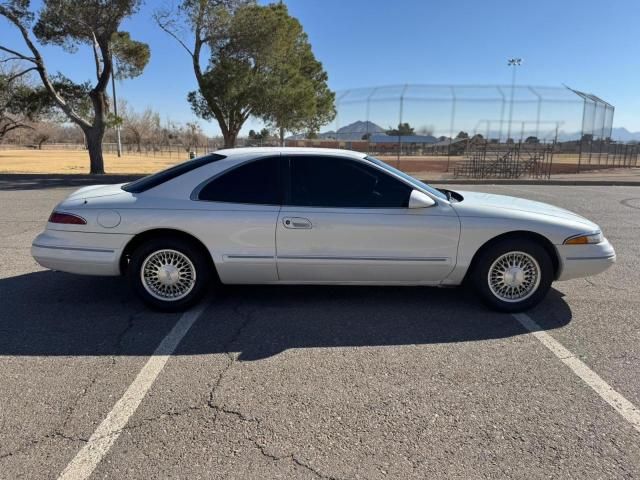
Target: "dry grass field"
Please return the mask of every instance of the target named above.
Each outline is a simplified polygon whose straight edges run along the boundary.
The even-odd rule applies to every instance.
[[[89,157],[87,151],[77,150],[38,150],[21,149],[17,150],[0,150],[0,173],[44,173],[83,174],[89,173]],[[150,156],[134,154],[126,154],[119,158],[114,154],[108,153],[104,155],[106,173],[150,173],[158,171],[185,160],[189,157],[186,152],[181,154],[173,152],[174,153],[155,156]]]
[[[0,173],[35,173],[86,174],[89,170],[89,159],[87,151],[77,150],[52,150],[8,149],[0,151]],[[158,171],[187,159],[187,154],[174,152],[155,155],[133,154],[125,154],[119,158],[114,154],[108,153],[104,155],[106,172],[115,174],[150,173]],[[401,156],[399,164],[396,156],[380,156],[381,159],[408,172],[442,172],[446,170],[447,156]],[[579,156],[573,154],[555,154],[553,164],[576,165]],[[463,157],[450,157],[450,163],[451,167]]]

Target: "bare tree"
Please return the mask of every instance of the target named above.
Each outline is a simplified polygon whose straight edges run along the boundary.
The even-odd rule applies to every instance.
[[[142,152],[142,145],[150,145],[157,139],[160,128],[160,114],[149,108],[145,109],[142,113],[135,112],[125,101],[120,102],[122,123],[126,135],[136,146],[138,152]]]
[[[54,124],[50,122],[39,122],[33,126],[34,132],[33,138],[34,142],[37,146],[38,150],[41,150],[44,144],[49,141],[55,136],[56,130]]]
[[[184,127],[182,136],[183,142],[183,146],[187,152],[191,152],[189,151],[197,150],[200,146],[204,146],[207,142],[206,137],[203,132],[201,126],[196,122],[187,122]]]
[[[82,131],[77,125],[69,123],[61,123],[54,116],[54,119],[47,118],[31,124],[32,129],[29,130],[22,140],[41,147],[46,143],[55,143],[70,144],[74,145],[83,144],[84,138]]]

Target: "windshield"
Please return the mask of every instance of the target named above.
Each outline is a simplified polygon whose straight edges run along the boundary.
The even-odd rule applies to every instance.
[[[379,166],[399,176],[409,183],[417,189],[422,191],[433,195],[440,199],[447,200],[447,195],[436,189],[401,171],[372,156],[367,156],[366,159]]]

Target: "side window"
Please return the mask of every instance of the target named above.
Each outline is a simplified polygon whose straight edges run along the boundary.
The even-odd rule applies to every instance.
[[[381,171],[358,161],[335,157],[292,156],[290,163],[290,204],[297,206],[333,207],[354,208],[400,208],[407,207],[411,191],[410,187]]]
[[[256,160],[242,165],[231,170],[214,179],[204,186],[199,193],[198,200],[235,203],[273,205],[281,204],[280,172],[279,167],[280,157],[271,157]]]

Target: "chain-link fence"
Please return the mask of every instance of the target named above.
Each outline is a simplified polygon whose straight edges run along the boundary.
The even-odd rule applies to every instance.
[[[417,170],[452,170],[456,164],[478,157],[477,151],[509,152],[508,158],[519,158],[519,152],[537,151],[536,156],[545,155],[545,165],[551,161],[558,166],[544,171],[574,171],[599,166],[636,165],[638,146],[625,146],[625,151],[611,140],[614,107],[599,97],[566,87],[510,85],[397,85],[347,90],[336,93],[337,114],[333,123],[314,136],[296,135],[287,139],[287,145],[346,148],[375,154],[407,165],[412,158]],[[470,169],[459,168],[460,173]]]

